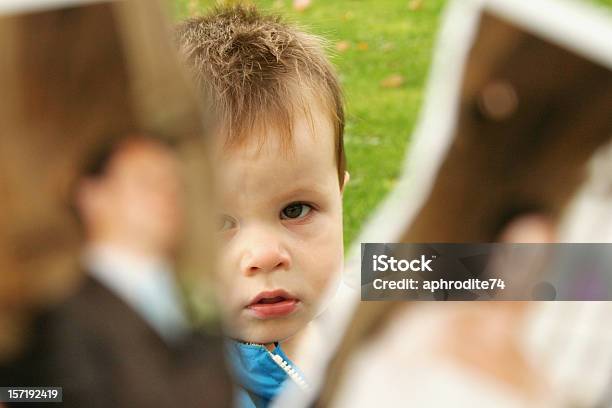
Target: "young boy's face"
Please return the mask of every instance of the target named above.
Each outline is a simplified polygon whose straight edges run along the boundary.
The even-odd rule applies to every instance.
[[[271,132],[262,147],[256,142],[224,152],[219,150],[217,157],[222,213],[219,229],[224,246],[220,259],[221,286],[220,301],[225,313],[229,334],[238,340],[261,343],[284,340],[306,326],[324,306],[326,292],[340,280],[343,256],[342,215],[342,190],[338,178],[333,129],[328,116],[316,111],[313,114],[314,130],[303,117],[295,120],[293,126],[293,145],[288,153],[281,148],[280,136]]]

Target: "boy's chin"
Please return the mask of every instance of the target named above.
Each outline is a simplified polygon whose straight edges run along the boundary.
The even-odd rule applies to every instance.
[[[266,344],[285,341],[299,332],[302,327],[299,325],[278,322],[276,325],[272,324],[263,325],[266,327],[260,327],[244,330],[236,336],[234,336],[242,341],[251,343]]]

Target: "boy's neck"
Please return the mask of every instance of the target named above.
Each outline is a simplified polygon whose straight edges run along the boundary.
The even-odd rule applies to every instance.
[[[313,342],[321,341],[315,321],[311,321],[309,324],[293,336],[281,342],[282,349],[289,359],[301,368],[305,356]]]

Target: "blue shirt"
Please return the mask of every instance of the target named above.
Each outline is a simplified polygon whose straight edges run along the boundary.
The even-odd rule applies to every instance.
[[[274,351],[268,351],[265,346],[257,344],[239,342],[234,340],[228,340],[226,346],[231,371],[239,387],[237,391],[237,406],[241,408],[255,408],[267,407],[270,403],[281,391],[284,383],[289,377],[288,373],[274,360],[273,355],[280,357],[284,362],[301,376],[293,364],[285,354],[277,342]]]

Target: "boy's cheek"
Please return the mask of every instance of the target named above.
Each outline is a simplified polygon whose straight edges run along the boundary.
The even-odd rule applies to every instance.
[[[325,308],[329,301],[334,295],[340,283],[342,274],[342,261],[341,259],[336,262],[329,265],[329,267],[324,271],[327,273],[321,273],[317,276],[318,280],[316,287],[316,292],[313,301],[313,305],[316,309],[318,314],[320,310]]]
[[[219,259],[217,273],[217,283],[216,287],[217,297],[217,303],[228,319],[236,319],[232,317],[241,311],[243,307],[240,300],[244,289],[240,287],[239,281],[236,277],[237,271],[232,262],[228,259]]]
[[[343,256],[341,235],[334,232],[329,232],[328,238],[334,238],[322,240],[308,249],[307,253],[303,254],[304,263],[298,268],[301,272],[300,285],[304,289],[305,301],[310,305],[318,309],[321,303],[325,303],[327,297],[327,293],[334,290],[337,286],[341,278],[343,263]],[[318,254],[313,257],[312,254]]]
[[[342,217],[340,213],[334,212],[317,212],[310,222],[302,224],[288,225],[292,232],[299,235],[302,240],[311,240],[312,245],[330,246],[336,246],[338,242],[342,243]]]
[[[217,259],[217,279],[224,288],[231,285],[239,272],[239,258],[234,248],[230,245],[226,245],[220,249],[218,258]]]

